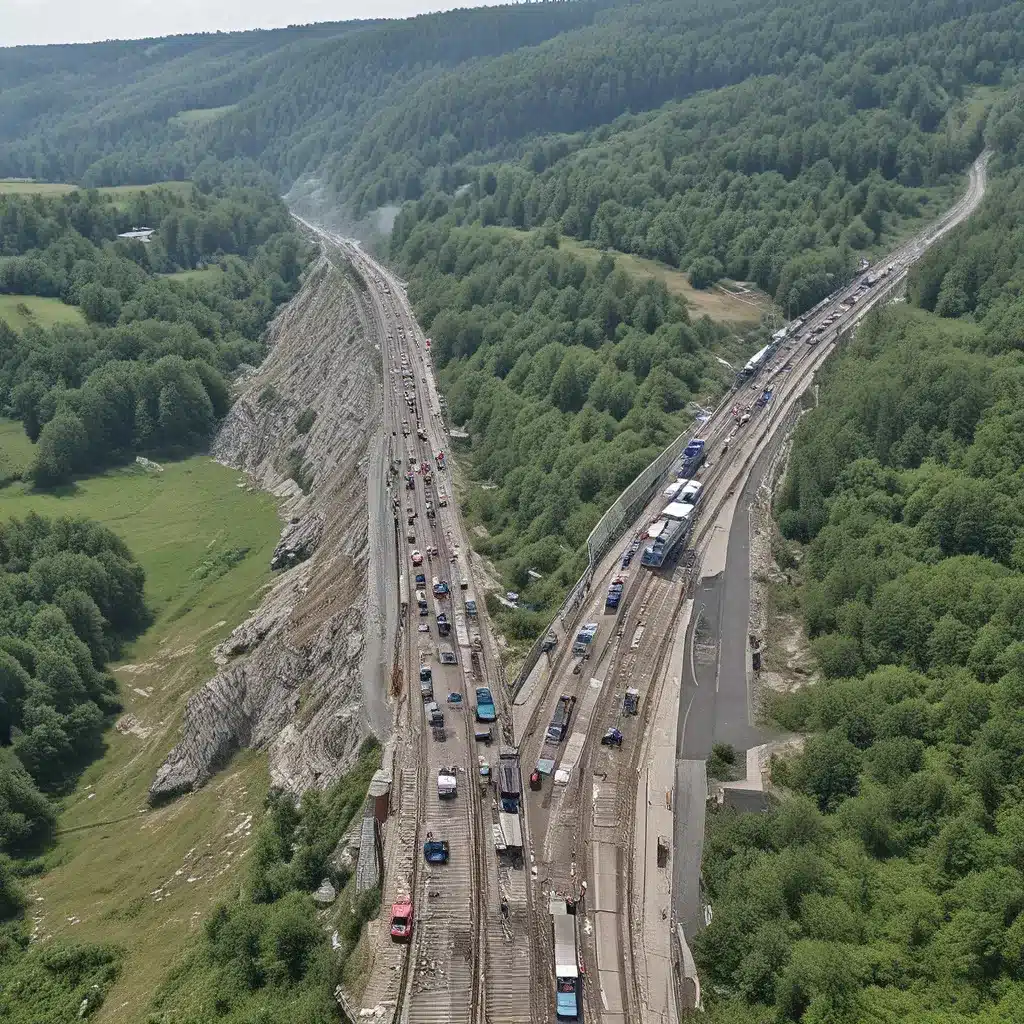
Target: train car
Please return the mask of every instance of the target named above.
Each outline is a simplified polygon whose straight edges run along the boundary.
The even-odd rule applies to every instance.
[[[676,499],[677,502],[686,505],[696,506],[700,499],[701,493],[703,489],[703,484],[698,481],[689,481],[686,487],[681,490]]]
[[[682,549],[691,534],[694,518],[694,508],[692,504],[684,504],[678,499],[664,509],[657,523],[649,531],[641,551],[641,565],[650,568],[658,568]]]
[[[673,500],[689,481],[684,479],[682,480],[676,480],[665,489],[661,496],[667,500]]]
[[[556,1017],[560,1020],[578,1020],[580,1015],[580,977],[577,947],[575,915],[569,913],[565,899],[551,899],[550,908],[552,923],[554,951],[553,965],[555,981]]]
[[[754,376],[759,370],[769,356],[773,349],[773,345],[769,344],[757,352],[748,361],[738,375],[741,380],[745,380]],[[774,347],[778,347],[776,342]]]
[[[694,476],[706,459],[706,444],[703,438],[693,438],[687,445],[682,455],[681,462],[676,473],[677,480],[688,480]]]

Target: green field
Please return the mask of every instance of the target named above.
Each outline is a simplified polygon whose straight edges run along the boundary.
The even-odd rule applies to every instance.
[[[125,717],[109,732],[107,755],[88,769],[73,795],[66,799],[60,820],[61,839],[47,859],[53,868],[32,882],[43,934],[79,940],[119,943],[128,951],[122,975],[95,1019],[132,1022],[143,1020],[152,994],[173,959],[188,945],[216,900],[233,884],[232,868],[248,846],[245,816],[259,813],[268,783],[264,756],[241,753],[201,791],[154,811],[146,811],[146,793],[155,770],[178,737],[184,701],[216,670],[210,650],[255,608],[270,578],[269,563],[280,529],[272,497],[240,488],[242,475],[214,463],[207,455],[165,465],[163,472],[132,467],[81,481],[61,496],[33,493],[19,482],[0,491],[0,516],[81,514],[98,520],[120,534],[145,569],[147,602],[155,614],[154,625],[125,652],[114,672],[120,683]],[[0,450],[9,462],[24,461],[26,452],[19,425],[0,422]]]
[[[5,320],[12,329],[19,331],[33,323],[41,327],[49,327],[59,323],[84,324],[84,319],[78,307],[65,304],[58,299],[23,295],[0,295],[0,320]]]
[[[204,124],[217,119],[235,108],[235,104],[211,108],[199,108],[182,111],[168,119],[170,124],[188,128]]]
[[[75,190],[77,186],[71,184],[39,182],[24,180],[0,179],[0,195],[7,194],[33,194],[54,195],[61,194]]]
[[[76,190],[79,186],[72,184],[0,179],[0,194],[30,194],[57,195]],[[145,185],[133,185],[100,187],[95,191],[113,196],[116,202],[118,198],[141,191],[163,188],[185,193],[191,190],[193,184],[189,181],[163,181]]]
[[[215,266],[202,269],[181,271],[160,275],[174,281],[195,282],[200,282],[213,280],[220,276],[223,272],[220,267]]]

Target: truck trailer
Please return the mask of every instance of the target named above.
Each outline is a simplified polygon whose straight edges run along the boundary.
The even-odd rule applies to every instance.
[[[518,750],[511,750],[499,754],[498,773],[498,793],[501,805],[501,810],[513,814],[518,813],[522,789],[519,755]]]

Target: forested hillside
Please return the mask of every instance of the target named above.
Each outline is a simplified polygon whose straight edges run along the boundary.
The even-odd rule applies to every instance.
[[[67,1021],[86,997],[97,1002],[117,971],[119,952],[104,947],[51,944],[42,953],[26,954],[30,928],[23,916],[29,902],[20,875],[32,873],[30,857],[43,851],[54,838],[57,805],[53,801],[103,749],[103,733],[119,706],[114,681],[105,671],[107,662],[117,656],[122,641],[138,633],[148,620],[143,601],[143,573],[124,544],[111,532],[86,520],[30,518],[0,524],[0,1011],[6,1020],[29,1020],[21,1013],[31,1008],[35,1020]]]
[[[698,962],[715,991],[713,1017],[723,1021],[762,1020],[766,1007],[799,1021],[1009,1022],[1024,1015],[1024,676],[1021,598],[1024,593],[1021,470],[1024,460],[1024,370],[1020,358],[1024,317],[1024,174],[1018,161],[1021,123],[1016,102],[991,124],[990,138],[1006,155],[981,210],[913,271],[908,292],[916,308],[891,308],[870,318],[829,370],[818,406],[801,421],[778,509],[782,532],[805,543],[799,600],[823,681],[776,702],[773,715],[786,727],[811,733],[802,754],[773,768],[774,781],[796,792],[767,817],[716,816],[709,829],[704,872],[715,918],[697,942]]]
[[[467,427],[473,439],[473,472],[496,487],[472,490],[470,511],[489,533],[477,546],[497,561],[510,584],[523,591],[530,605],[556,605],[580,572],[581,545],[605,508],[653,457],[693,419],[686,406],[704,389],[722,386],[707,349],[726,332],[705,319],[691,324],[683,305],[658,282],[634,283],[607,254],[592,266],[558,248],[558,231],[521,236],[495,229],[458,226],[455,212],[425,223],[410,209],[397,221],[392,243],[412,282],[409,293],[418,317],[428,332],[453,421]],[[534,568],[546,576],[543,582],[531,582],[526,570]]]
[[[793,317],[849,277],[861,255],[873,255],[939,213],[961,185],[963,171],[980,149],[988,111],[1012,89],[1024,51],[1024,9],[1006,0],[918,0],[895,11],[872,0],[640,0],[581,0],[454,12],[397,22],[359,22],[271,32],[0,52],[0,173],[103,184],[217,174],[226,163],[250,181],[269,173],[282,190],[302,179],[357,219],[386,204],[407,202],[389,251],[407,275],[423,321],[440,341],[436,351],[457,424],[471,426],[473,479],[498,483],[498,491],[472,491],[473,514],[491,535],[481,543],[517,585],[535,565],[551,577],[526,602],[544,607],[568,580],[587,530],[625,479],[684,422],[688,399],[720,390],[708,350],[721,334],[689,323],[678,303],[603,266],[587,268],[552,250],[560,234],[593,246],[654,258],[707,287],[720,277],[753,281]],[[25,423],[57,418],[50,432],[88,452],[100,448],[65,419],[81,413],[70,396],[54,418],[45,381],[22,389]],[[150,414],[129,445],[197,443],[198,437],[164,437]],[[573,380],[566,397],[512,366],[522,358],[540,360],[551,383]],[[524,423],[545,422],[562,447],[545,456]],[[540,245],[483,229],[532,229]],[[202,360],[223,373],[235,350]],[[567,503],[555,523],[544,493]],[[122,320],[135,308],[122,297]]]
[[[140,452],[185,452],[204,445],[230,404],[228,381],[241,364],[259,364],[263,354],[261,333],[276,307],[295,292],[303,262],[302,246],[282,203],[265,190],[224,185],[206,194],[194,189],[187,195],[161,188],[131,194],[126,204],[96,192],[78,191],[59,197],[0,195],[0,294],[46,296],[79,306],[87,322],[84,326],[32,324],[18,333],[0,321],[0,411],[21,420],[37,449],[30,475],[40,486],[64,482],[75,473],[97,469]],[[153,241],[118,240],[118,233],[141,223],[157,229]],[[174,275],[207,264],[212,268],[197,277]]]
[[[349,22],[276,30],[64,47],[16,48],[0,51],[0,176],[28,176],[100,186],[187,177],[208,157],[257,163],[287,184],[346,147],[376,112],[401,101],[410,85],[468,61],[534,45],[551,36],[587,24],[616,0],[588,0],[580,3],[554,3],[474,10],[388,22]]]

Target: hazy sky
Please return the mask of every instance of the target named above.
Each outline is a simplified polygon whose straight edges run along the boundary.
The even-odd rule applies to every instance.
[[[328,0],[0,0],[0,46],[138,38],[184,33],[279,27],[295,24],[365,18],[406,17],[424,12],[498,4],[507,0]]]

